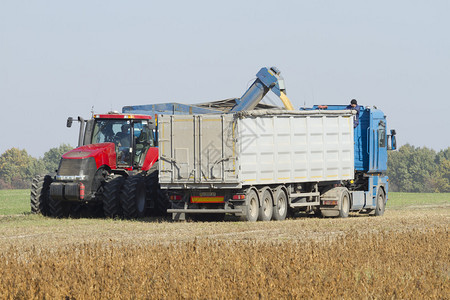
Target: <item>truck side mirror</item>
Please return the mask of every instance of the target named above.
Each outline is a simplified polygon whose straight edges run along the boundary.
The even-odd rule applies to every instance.
[[[71,127],[73,122],[73,118],[72,117],[68,117],[66,126],[69,128]]]
[[[391,150],[395,150],[397,149],[396,144],[396,136],[394,135],[392,135],[391,140]]]
[[[393,128],[390,132],[392,134],[388,135],[388,141],[390,138],[390,141],[387,146],[388,146],[387,150],[395,150],[397,149],[396,144],[396,132]]]

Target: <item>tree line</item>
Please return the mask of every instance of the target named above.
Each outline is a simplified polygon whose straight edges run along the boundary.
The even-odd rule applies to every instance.
[[[437,152],[426,147],[420,148],[407,144],[402,146],[396,151],[389,151],[387,176],[388,175],[390,179],[390,191],[405,192],[450,192],[450,147],[444,150]],[[33,177],[39,175],[53,173],[57,170],[60,159],[63,154],[74,147],[66,144],[62,144],[58,147],[52,148],[44,154],[43,158],[35,158],[28,154],[26,150],[20,150],[16,148],[12,148],[5,151],[0,157],[0,189],[22,189],[29,188]]]
[[[37,175],[41,175],[55,173],[58,167],[61,156],[66,152],[74,148],[67,144],[62,144],[58,147],[52,148],[49,151],[45,152],[43,158],[35,158],[28,154],[26,150],[20,150],[17,148],[12,148],[5,151],[0,157],[0,189],[23,189],[30,188],[32,179]]]
[[[421,148],[407,144],[402,146],[396,151],[388,151],[388,167],[387,174],[389,177],[390,191],[407,192],[450,192],[450,147],[438,152],[432,149],[425,147]]]

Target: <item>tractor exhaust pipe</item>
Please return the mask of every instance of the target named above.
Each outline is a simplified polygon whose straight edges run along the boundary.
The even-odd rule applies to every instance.
[[[82,146],[83,145],[83,141],[85,128],[85,121],[82,117],[78,116],[78,120],[80,123],[80,127],[78,143],[78,147]]]

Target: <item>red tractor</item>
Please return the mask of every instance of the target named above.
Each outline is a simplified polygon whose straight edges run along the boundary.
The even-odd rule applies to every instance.
[[[122,114],[112,112],[107,114],[95,114],[91,120],[86,121],[79,116],[80,130],[78,147],[66,153],[62,157],[56,174],[36,177],[33,181],[31,192],[31,210],[36,213],[40,213],[54,217],[64,217],[70,214],[75,215],[81,211],[86,211],[91,215],[102,214],[107,217],[120,217],[131,218],[142,217],[152,214],[165,214],[168,204],[167,198],[160,189],[158,183],[158,172],[157,168],[158,150],[156,143],[156,135],[155,124],[150,115]],[[71,127],[74,118],[68,118],[67,127]]]

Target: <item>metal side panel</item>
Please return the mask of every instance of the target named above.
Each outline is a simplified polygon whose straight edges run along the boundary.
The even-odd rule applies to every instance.
[[[279,116],[269,115],[239,119],[239,145],[241,172],[241,178],[245,184],[262,184],[296,182],[332,181],[354,178],[354,166],[353,125],[351,117],[347,115],[287,115]]]
[[[160,182],[173,182],[194,180],[194,173],[193,173],[195,161],[195,143],[196,127],[194,115],[184,115],[180,117],[173,115],[160,115],[158,120],[159,154],[160,157],[159,162],[160,171],[159,178]]]
[[[217,184],[222,184],[230,181],[237,182],[236,148],[235,141],[235,126],[233,120],[233,115],[217,114],[210,114],[206,115],[184,115],[160,116],[158,125],[160,154],[160,184],[196,184],[204,187],[204,183]]]

